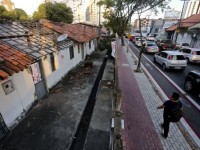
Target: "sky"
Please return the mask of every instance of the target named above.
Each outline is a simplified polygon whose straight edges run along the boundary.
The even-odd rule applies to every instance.
[[[20,8],[24,10],[28,15],[32,15],[33,12],[36,11],[39,5],[45,1],[43,0],[10,0],[15,4],[15,8]]]
[[[28,15],[32,15],[33,12],[36,11],[39,5],[45,1],[43,0],[12,0],[10,1],[14,2],[15,6],[15,8],[20,8],[24,10],[25,10]],[[170,7],[175,9],[176,10],[180,10],[181,12],[183,5],[183,1],[179,0],[171,0],[170,4],[169,5]],[[157,18],[162,17],[162,16],[161,12],[158,16],[154,16]],[[84,0],[85,2],[90,0]]]

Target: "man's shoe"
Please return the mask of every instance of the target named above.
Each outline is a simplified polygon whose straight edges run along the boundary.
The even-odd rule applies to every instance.
[[[161,136],[166,139],[168,137],[164,135],[164,133],[161,133]]]

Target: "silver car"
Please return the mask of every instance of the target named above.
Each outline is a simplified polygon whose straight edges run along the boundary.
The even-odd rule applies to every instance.
[[[181,52],[184,54],[187,61],[187,62],[200,63],[200,49],[187,47],[184,47],[180,49],[180,53]]]
[[[169,69],[175,69],[179,70],[184,71],[187,65],[187,62],[185,58],[183,53],[176,51],[161,51],[163,52],[156,53],[154,56],[154,62],[156,63],[160,63],[158,64],[162,65],[162,69],[164,70]]]
[[[146,42],[145,44],[144,53],[155,53],[159,52],[159,48],[158,47],[155,43],[156,42]]]

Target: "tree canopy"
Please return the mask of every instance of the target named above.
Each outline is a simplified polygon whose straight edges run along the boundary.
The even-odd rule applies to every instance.
[[[121,37],[124,33],[124,32],[128,26],[130,24],[128,24],[131,19],[132,15],[136,13],[140,13],[140,14],[148,10],[154,9],[157,7],[164,8],[170,0],[101,0],[99,3],[99,5],[104,5],[108,8],[109,12],[108,10],[104,15],[104,16],[107,20],[107,22],[105,22],[106,25],[111,27],[113,30],[113,31],[117,30],[117,32]]]
[[[0,19],[9,20],[14,20],[21,21],[28,20],[29,18],[26,12],[22,9],[16,8],[12,11],[7,11],[4,6],[0,6]]]
[[[73,21],[73,13],[70,7],[66,7],[68,6],[64,3],[52,3],[48,2],[50,3],[44,3],[39,6],[37,11],[35,11],[33,15],[33,19],[37,20],[42,19],[47,19],[51,21],[58,22],[72,23]]]
[[[13,12],[16,20],[28,20],[29,18],[27,14],[23,9],[15,8]]]

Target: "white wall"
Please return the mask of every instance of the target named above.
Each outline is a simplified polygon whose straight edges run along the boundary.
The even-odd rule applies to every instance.
[[[13,74],[13,76],[6,80],[0,82],[0,112],[2,115],[6,124],[8,127],[12,127],[16,122],[17,124],[19,120],[17,119],[19,118],[28,110],[34,101],[35,97],[35,89],[32,77],[32,76],[26,69],[22,72],[21,72]],[[9,80],[12,80],[13,85],[15,89],[15,90],[7,95],[5,93],[2,86],[2,83],[4,83]]]
[[[180,43],[186,43],[190,44],[191,42],[191,35],[188,33],[179,33],[177,38],[177,42]]]
[[[70,57],[69,48],[62,50],[59,51],[55,53],[54,52],[55,66],[56,69],[52,72],[50,60],[50,58],[48,55],[47,58],[42,60],[42,61],[44,68],[44,72],[47,84],[47,87],[48,89],[51,88],[59,82],[63,76],[65,76],[68,72],[70,70],[82,61],[81,54],[81,46],[80,49],[80,53],[78,53],[78,45],[74,45],[74,58],[70,60]]]
[[[84,44],[85,46],[84,50],[85,49],[86,54],[90,55],[95,49],[95,45],[96,39],[92,39],[94,40],[91,40],[91,48],[89,48],[89,42],[87,42]]]

